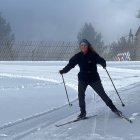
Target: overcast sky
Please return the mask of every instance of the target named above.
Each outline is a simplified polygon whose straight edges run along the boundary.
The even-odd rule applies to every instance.
[[[131,28],[134,35],[140,24],[140,19],[136,18],[137,11],[140,10],[140,0],[0,0],[0,11],[2,15],[11,25],[13,33],[15,34],[16,40],[44,40],[67,41],[77,41],[77,34],[85,22],[92,24],[96,31],[101,33],[104,41],[107,43],[118,40],[122,36],[126,36]]]

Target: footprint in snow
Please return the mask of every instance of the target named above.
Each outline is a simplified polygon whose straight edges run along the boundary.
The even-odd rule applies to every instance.
[[[0,137],[7,137],[9,135],[4,134],[0,134]]]
[[[133,113],[130,119],[135,120],[135,117],[139,115],[139,113]]]

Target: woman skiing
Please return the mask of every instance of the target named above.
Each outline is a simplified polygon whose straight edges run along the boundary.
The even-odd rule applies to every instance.
[[[86,111],[85,96],[85,92],[88,85],[90,85],[102,99],[111,110],[118,115],[120,112],[114,105],[112,102],[112,101],[107,95],[105,92],[100,79],[99,75],[97,71],[97,64],[99,64],[104,68],[106,68],[106,61],[95,52],[88,40],[84,39],[83,38],[80,42],[80,49],[81,51],[73,56],[69,61],[69,62],[63,69],[59,71],[61,75],[62,74],[66,73],[69,71],[73,68],[78,64],[80,71],[78,74],[78,93],[79,105],[81,112],[78,116],[78,118],[82,118],[86,117]]]

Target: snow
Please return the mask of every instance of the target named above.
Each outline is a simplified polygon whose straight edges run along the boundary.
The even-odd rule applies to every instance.
[[[66,122],[75,118],[79,112],[79,109],[77,99],[77,74],[80,68],[76,67],[66,74],[64,76],[69,96],[73,106],[69,107],[67,104],[67,100],[64,87],[61,75],[57,72],[67,64],[67,62],[52,62],[24,62],[17,61],[13,62],[0,62],[0,135],[0,140],[16,140],[20,139],[27,140],[57,140],[61,139],[68,140],[86,140],[130,140],[128,139],[136,140],[140,140],[139,128],[140,120],[140,112],[139,108],[140,104],[140,97],[139,93],[140,89],[140,62],[107,62],[107,69],[122,99],[126,106],[122,107],[119,99],[106,72],[102,67],[98,66],[98,71],[101,77],[103,85],[107,94],[108,94],[113,101],[116,106],[128,116],[134,122],[131,124],[126,121],[115,116],[96,94],[91,94],[95,92],[89,87],[86,92],[86,97],[87,109],[88,115],[92,115],[97,114],[96,118],[92,118],[83,121],[57,128],[55,125],[60,124]]]

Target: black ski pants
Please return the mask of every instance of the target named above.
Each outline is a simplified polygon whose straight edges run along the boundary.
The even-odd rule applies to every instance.
[[[112,101],[107,95],[104,90],[104,89],[100,80],[96,82],[87,83],[83,81],[80,81],[79,79],[78,84],[78,92],[79,106],[81,110],[81,113],[86,113],[85,97],[85,92],[88,85],[90,85],[95,91],[102,99],[111,110],[113,111],[117,110],[117,109],[112,102]]]

